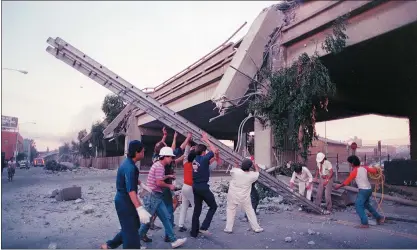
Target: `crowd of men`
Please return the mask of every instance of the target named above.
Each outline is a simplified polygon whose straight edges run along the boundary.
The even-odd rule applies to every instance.
[[[185,220],[189,206],[193,209],[190,233],[190,237],[197,237],[200,233],[207,236],[211,235],[209,228],[217,208],[217,204],[214,196],[209,187],[210,172],[222,162],[218,149],[209,140],[204,132],[201,139],[205,144],[195,144],[192,140],[192,133],[188,134],[184,142],[178,148],[176,145],[177,133],[175,132],[171,148],[165,142],[168,132],[163,128],[163,138],[154,146],[153,164],[148,174],[146,184],[139,180],[139,171],[135,164],[144,158],[144,146],[140,141],[134,140],[129,143],[127,157],[117,171],[115,206],[121,228],[114,238],[102,245],[101,249],[112,249],[121,246],[128,249],[140,249],[141,241],[148,242],[153,241],[147,235],[148,230],[152,227],[157,216],[160,220],[165,230],[165,241],[170,243],[173,248],[177,248],[185,244],[187,238],[178,238],[174,231],[174,212],[178,205],[178,201],[175,195],[175,164],[182,161],[184,169],[183,185],[181,191],[182,201],[179,222],[179,232],[187,231]],[[230,172],[231,176],[227,198],[227,217],[224,232],[232,234],[236,212],[239,205],[244,210],[252,230],[257,233],[261,233],[264,229],[259,225],[255,211],[259,201],[259,196],[255,187],[255,183],[259,176],[259,168],[252,158],[243,161],[240,165],[236,164]],[[367,175],[368,172],[376,172],[371,168],[360,166],[360,160],[355,156],[350,156],[347,161],[355,168],[348,179],[335,188],[343,187],[355,178],[360,190],[356,204],[356,209],[361,221],[360,228],[367,228],[368,224],[365,209],[369,210],[380,225],[385,220],[369,203],[372,191]],[[317,169],[315,177],[319,184],[315,201],[320,206],[324,190],[328,214],[332,211],[331,193],[333,182],[333,171],[332,166],[323,153],[318,153],[317,158]],[[304,166],[296,165],[289,186],[293,187],[297,179],[300,195],[306,193],[307,199],[311,200],[313,177],[310,171]],[[204,201],[209,208],[204,220],[199,224]],[[138,192],[139,188],[143,191]]]

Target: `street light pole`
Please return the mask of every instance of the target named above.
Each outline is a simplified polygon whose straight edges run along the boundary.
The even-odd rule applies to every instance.
[[[2,70],[16,71],[23,74],[28,74],[28,71],[16,69],[8,68],[2,68]]]

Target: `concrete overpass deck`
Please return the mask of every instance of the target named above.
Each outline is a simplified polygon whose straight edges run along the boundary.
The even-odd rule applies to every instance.
[[[238,126],[245,116],[245,106],[236,109],[231,113],[209,124],[209,119],[219,114],[213,109],[217,106],[224,109],[230,106],[224,100],[228,100],[231,105],[238,105],[239,101],[232,101],[248,92],[252,80],[233,69],[230,65],[253,78],[262,62],[265,49],[272,54],[272,65],[276,68],[288,65],[303,52],[311,54],[317,49],[323,57],[323,62],[328,66],[332,79],[337,85],[337,94],[330,104],[328,113],[319,114],[319,121],[349,117],[369,113],[374,113],[402,117],[414,115],[416,124],[417,104],[414,97],[416,93],[416,43],[417,2],[413,1],[307,1],[290,13],[284,14],[274,5],[262,11],[251,26],[243,40],[235,44],[230,43],[192,69],[173,79],[150,94],[159,101],[219,139],[231,139],[236,136]],[[319,45],[331,31],[331,25],[336,18],[350,12],[346,34],[349,36],[346,49],[338,55],[325,55]],[[264,148],[272,148],[271,131],[249,123],[246,131],[255,130],[257,135],[255,140],[263,143],[255,143],[255,154],[264,160],[263,165],[272,165],[272,153],[265,152]],[[139,110],[136,114],[136,124],[144,129],[160,128],[162,124]],[[279,36],[270,36],[275,32],[279,32]],[[216,101],[216,106],[211,100]]]

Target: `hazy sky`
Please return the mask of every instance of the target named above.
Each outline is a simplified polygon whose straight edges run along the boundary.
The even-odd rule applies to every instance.
[[[103,118],[101,104],[108,90],[53,57],[45,51],[47,38],[59,36],[140,88],[151,87],[158,85],[222,43],[244,22],[248,20],[248,24],[234,39],[239,39],[246,33],[252,22],[262,9],[276,2],[158,2],[85,2],[81,1],[67,2],[6,2],[2,1],[2,67],[22,69],[30,72],[26,75],[11,71],[2,71],[2,114],[19,117],[19,123],[35,121],[37,125],[21,124],[20,129],[23,136],[35,138],[39,150],[45,150],[47,146],[52,149],[76,137],[77,132],[84,128],[90,129],[92,123]],[[327,123],[327,137],[335,139],[343,139],[356,135],[370,140],[408,138],[408,123],[403,119],[376,118],[372,116]],[[324,136],[324,125],[319,123],[318,128],[320,135]]]

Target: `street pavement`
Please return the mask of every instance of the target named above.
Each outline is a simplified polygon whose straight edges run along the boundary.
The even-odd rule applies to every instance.
[[[118,232],[119,225],[114,207],[115,181],[116,170],[81,169],[75,172],[50,173],[40,168],[32,168],[28,170],[17,169],[14,181],[10,183],[7,180],[7,172],[2,172],[2,248],[20,248],[24,249],[33,248],[98,248],[102,243],[111,238]],[[402,222],[391,222],[381,226],[373,226],[369,229],[357,229],[352,226],[359,224],[358,218],[352,208],[346,209],[329,216],[320,216],[298,211],[298,207],[292,207],[291,211],[285,211],[281,209],[260,209],[259,221],[265,231],[257,234],[249,230],[249,225],[240,214],[236,219],[233,234],[227,234],[223,232],[225,224],[225,201],[219,201],[220,205],[210,229],[213,235],[209,237],[200,236],[196,239],[190,238],[188,232],[181,233],[175,228],[178,237],[189,237],[183,248],[236,248],[243,249],[260,248],[267,249],[278,248],[282,249],[307,248],[315,249],[320,248],[376,248],[417,249],[417,224]],[[48,196],[55,189],[73,186],[74,185],[82,186],[83,200],[80,204],[73,201],[58,202]],[[163,241],[164,233],[162,229],[148,233],[155,242],[144,245],[149,249],[171,248],[169,244]],[[228,178],[216,173],[212,181],[214,186],[217,180]],[[186,226],[190,226],[192,212],[190,208],[187,218]],[[93,208],[93,213],[86,212],[86,207]],[[292,237],[290,242],[285,241],[285,237]],[[174,221],[178,222],[178,209]],[[202,217],[207,212],[205,208]],[[179,174],[178,181],[182,178]],[[140,178],[145,180],[146,176]]]

